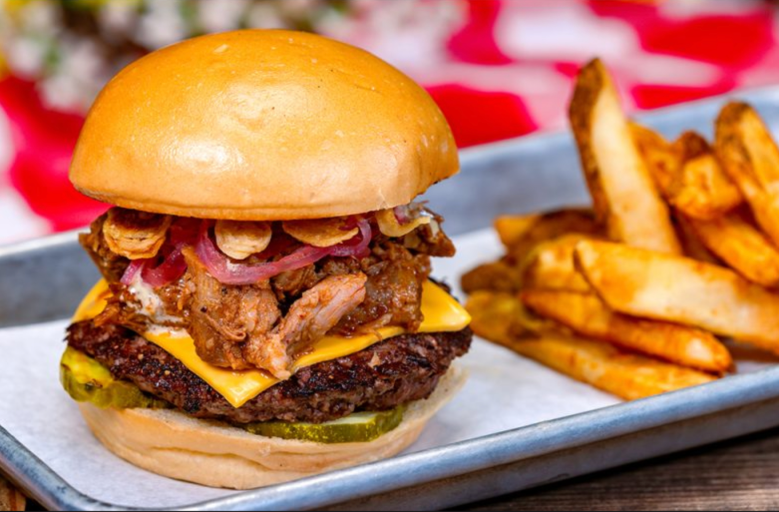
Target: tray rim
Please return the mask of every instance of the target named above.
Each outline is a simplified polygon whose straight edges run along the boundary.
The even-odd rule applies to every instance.
[[[617,404],[594,410],[393,458],[257,490],[241,492],[231,496],[176,507],[162,508],[153,510],[288,510],[321,508],[349,501],[408,487],[459,476],[490,468],[574,449],[615,438],[766,401],[779,397],[779,366],[777,366],[645,399]],[[77,510],[152,510],[109,503],[95,499],[75,489],[0,426],[0,466],[14,482],[29,492],[31,497],[47,508]]]
[[[773,399],[779,397],[779,366],[747,374],[733,376],[711,383],[637,401],[624,403],[490,435],[292,482],[165,510],[233,510],[250,509],[265,510],[304,509],[324,507],[452,477],[606,441],[610,439]],[[0,468],[35,500],[50,509],[93,510],[145,510],[97,500],[75,489],[25,447],[0,425]],[[540,133],[461,150],[463,171],[467,172],[471,161],[513,152],[519,146],[534,146],[555,138],[571,138],[568,129]],[[779,85],[735,91],[722,95],[637,114],[636,118],[653,125],[654,119],[682,112],[695,105],[717,104],[728,98],[744,96],[753,101],[766,100],[779,96]],[[81,229],[19,243],[0,246],[0,259],[72,244]],[[384,478],[375,478],[379,472]]]

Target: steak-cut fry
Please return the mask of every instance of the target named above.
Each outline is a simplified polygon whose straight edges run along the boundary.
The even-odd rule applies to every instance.
[[[510,265],[502,260],[498,261],[484,264],[477,267],[464,274],[461,279],[461,285],[464,291],[469,294],[473,293],[479,290],[487,290],[499,292],[517,292],[521,287],[521,278],[519,268]]]
[[[586,337],[614,343],[628,349],[650,355],[677,364],[719,374],[726,372],[733,366],[732,358],[726,347],[710,333],[696,328],[665,322],[646,320],[616,313],[607,306],[595,295],[587,294],[538,290],[530,290],[522,293],[521,297],[525,305],[536,313],[565,325],[577,333]]]
[[[485,291],[481,290],[476,292],[470,296],[466,304],[466,308],[472,316],[471,328],[476,335],[496,343],[510,347],[516,339],[534,334],[563,333],[567,334],[569,330],[563,326],[550,320],[538,317],[526,309],[517,294]]]
[[[729,269],[685,258],[671,256],[617,244],[593,241],[583,241],[578,245],[576,253],[577,263],[588,281],[605,302],[613,309],[624,314],[700,327],[715,333],[732,337],[779,354],[779,296],[749,282]]]
[[[678,149],[670,143],[660,134],[649,128],[631,121],[629,125],[633,139],[661,195],[667,198],[681,162]]]
[[[573,131],[578,144],[582,165],[594,201],[596,213],[608,228],[609,238],[637,247],[649,249],[671,254],[681,254],[682,250],[672,225],[669,208],[662,199],[633,138],[614,86],[604,65],[598,60],[594,60],[582,69],[579,75],[570,109],[570,118]]]
[[[724,107],[717,120],[715,149],[724,169],[739,188],[754,212],[757,221],[763,230],[775,244],[779,245],[779,150],[770,133],[757,113],[747,103],[733,102]]]
[[[634,139],[649,170],[653,177],[660,192],[666,199],[670,200],[684,159],[693,153],[689,152],[695,147],[693,143],[701,141],[689,135],[673,144],[669,143],[662,135],[644,126],[632,122],[630,126]],[[682,247],[683,254],[694,259],[717,264],[718,260],[699,239],[685,217],[677,214],[673,216],[677,235]]]
[[[688,218],[690,225],[704,245],[715,254],[730,267],[750,281],[768,288],[775,288],[779,286],[779,251],[763,233],[748,219],[742,215],[734,212],[713,220],[706,221]]]
[[[591,291],[590,286],[575,266],[575,251],[579,242],[589,238],[585,235],[570,234],[541,244],[535,249],[521,265],[521,278],[522,286],[527,289],[559,290],[585,292]]]
[[[700,261],[713,264],[719,264],[720,260],[706,247],[700,239],[687,218],[677,214],[674,219],[677,230],[677,234],[682,244],[685,256]]]
[[[0,477],[0,511],[24,511],[26,508],[26,497],[1,476]]]
[[[692,218],[703,220],[713,220],[731,211],[743,202],[743,196],[722,168],[712,149],[704,138],[695,132],[686,132],[676,143],[682,156],[681,163],[678,172],[674,175],[668,196],[670,203],[678,210]]]
[[[607,343],[580,339],[570,339],[560,336],[543,336],[535,339],[518,340],[513,343],[511,348],[521,354],[537,361],[561,373],[627,400],[634,400],[714,381],[716,378],[706,373],[662,362],[646,357],[625,352]]]
[[[525,231],[513,240],[507,247],[508,251],[506,260],[510,264],[517,265],[524,261],[534,248],[541,243],[572,233],[596,236],[601,234],[602,230],[598,224],[592,211],[584,209],[567,209],[552,212],[537,216]]]
[[[481,290],[470,295],[466,304],[466,308],[471,315],[472,319],[470,327],[476,335],[488,340],[504,345],[510,345],[512,340],[524,334],[525,329],[520,319],[523,314],[524,305],[515,294],[487,291]]]
[[[495,219],[494,224],[495,229],[501,241],[506,248],[510,247],[520,240],[529,231],[537,224],[543,216],[535,214],[533,215],[507,215],[501,216]]]

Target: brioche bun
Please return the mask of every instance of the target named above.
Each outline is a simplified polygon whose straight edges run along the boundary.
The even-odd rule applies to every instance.
[[[375,56],[354,47],[316,35],[282,30],[243,30],[190,39],[139,59],[117,75],[100,94],[89,114],[73,157],[70,179],[79,191],[98,200],[132,209],[190,217],[241,220],[289,220],[330,217],[369,212],[408,203],[432,185],[459,171],[457,148],[446,119],[429,95],[408,77]]]
[[[323,444],[258,436],[224,424],[195,419],[177,411],[136,409],[123,410],[101,409],[89,403],[79,404],[82,414],[97,439],[116,455],[139,467],[163,476],[207,486],[244,490],[273,485],[351,466],[373,462],[396,455],[415,442],[429,419],[457,393],[466,380],[466,373],[455,366],[442,378],[431,398],[410,404],[400,426],[370,443]]]

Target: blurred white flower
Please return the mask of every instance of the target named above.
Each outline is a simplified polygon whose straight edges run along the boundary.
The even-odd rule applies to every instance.
[[[354,10],[353,14],[347,18],[330,17],[323,19],[319,27],[321,32],[332,37],[348,41],[353,44],[365,48],[404,70],[414,73],[424,71],[424,67],[446,59],[446,43],[451,34],[465,22],[467,3],[461,0],[354,0],[350,5]]]
[[[136,0],[107,1],[99,10],[98,15],[98,21],[102,35],[110,40],[116,40],[119,38],[128,38],[134,31],[138,21],[139,15],[139,2]]]
[[[342,12],[355,0],[108,0],[94,1],[58,0],[0,0],[0,48],[13,74],[36,81],[46,103],[57,108],[85,112],[101,88],[120,69],[145,53],[196,35],[248,27],[259,28],[297,28],[319,31],[325,22],[333,29],[348,19]],[[402,13],[392,24],[404,23],[407,18],[408,0],[383,1],[386,6],[403,3]],[[447,1],[436,4],[459,3]]]
[[[281,15],[273,4],[269,2],[257,2],[250,9],[247,18],[247,26],[254,28],[268,29],[283,28],[287,27]]]
[[[146,9],[141,16],[140,23],[135,38],[138,43],[153,50],[172,44],[183,39],[187,36],[187,26],[182,16],[182,0],[156,0],[146,2]]]
[[[282,16],[287,16],[295,18],[305,18],[307,14],[312,13],[316,8],[320,7],[321,1],[319,0],[274,0],[274,7],[279,10]]]
[[[13,69],[15,73],[24,78],[34,78],[38,76],[43,69],[49,50],[49,42],[28,36],[11,40],[7,45],[6,58],[9,66]]]
[[[231,30],[241,26],[241,22],[245,17],[251,0],[198,0],[197,5],[199,22],[205,32],[219,32]]]
[[[32,31],[50,33],[55,32],[59,30],[61,12],[57,3],[46,0],[31,0],[19,8],[18,16],[23,26]]]
[[[65,111],[72,110],[82,103],[84,93],[77,79],[71,75],[57,74],[45,80],[39,84],[39,89],[43,95],[47,105],[55,109]]]
[[[104,64],[104,59],[100,45],[94,40],[69,37],[60,42],[59,62],[55,73],[40,83],[40,88],[47,103],[52,107],[63,110],[82,110],[87,108],[106,80],[110,78],[110,72]]]

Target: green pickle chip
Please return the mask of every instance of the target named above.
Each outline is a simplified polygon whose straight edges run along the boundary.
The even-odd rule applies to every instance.
[[[89,402],[103,409],[110,408],[122,409],[135,408],[169,408],[168,403],[153,398],[145,394],[137,387],[129,383],[114,380],[107,368],[95,360],[80,352],[68,347],[61,361],[60,368],[60,377],[63,387],[73,399],[79,402]]]
[[[384,412],[365,412],[355,413],[347,417],[327,423],[319,424],[272,422],[251,424],[241,427],[251,433],[268,437],[309,441],[326,444],[370,442],[391,431],[398,427],[402,421],[405,412],[403,406],[393,410]]]
[[[79,402],[89,402],[100,408],[113,408],[118,409],[141,408],[157,409],[170,408],[169,403],[151,397],[132,384],[114,379],[107,368],[97,361],[78,351],[68,347],[61,361],[60,376],[63,387],[73,399]],[[405,411],[404,406],[385,412],[359,412],[338,420],[321,424],[270,422],[235,426],[255,435],[293,440],[309,441],[325,444],[370,442],[395,429],[401,424]]]

